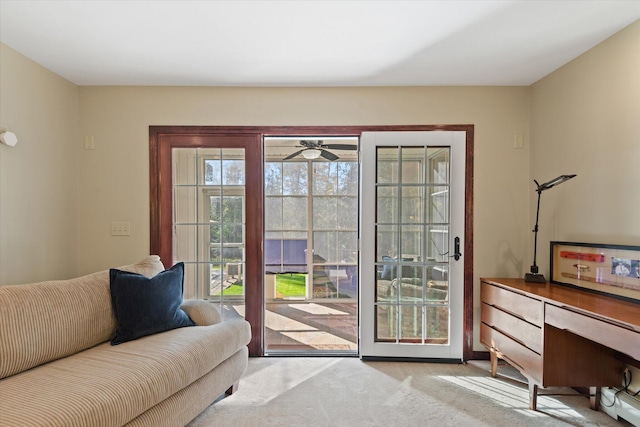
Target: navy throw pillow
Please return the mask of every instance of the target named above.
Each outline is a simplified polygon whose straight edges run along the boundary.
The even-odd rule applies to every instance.
[[[184,263],[180,262],[169,269],[162,272],[151,278],[138,274],[110,268],[110,291],[114,313],[118,324],[115,337],[110,341],[113,346],[145,336],[177,328],[196,325],[180,307],[183,296]]]

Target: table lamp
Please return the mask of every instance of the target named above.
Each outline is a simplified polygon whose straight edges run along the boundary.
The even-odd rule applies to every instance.
[[[534,252],[533,263],[530,268],[530,273],[525,274],[525,282],[546,283],[544,275],[538,272],[539,270],[536,263],[537,249],[537,236],[539,228],[538,224],[540,207],[540,197],[542,192],[562,183],[576,176],[575,173],[571,175],[562,175],[545,183],[539,184],[535,179],[534,182],[537,186],[538,199],[537,203],[536,222],[533,231],[535,236],[534,239]]]

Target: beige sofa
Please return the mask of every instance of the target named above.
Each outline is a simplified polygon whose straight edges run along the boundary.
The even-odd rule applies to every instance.
[[[234,390],[247,366],[248,357],[247,346],[251,334],[249,324],[241,318],[222,321],[219,311],[207,301],[185,301],[181,307],[197,325],[162,332],[113,346],[109,342],[118,326],[112,310],[108,270],[73,279],[12,286],[0,286],[0,426],[183,426],[224,393]],[[138,263],[121,269],[152,277],[164,269],[159,257],[151,256]]]

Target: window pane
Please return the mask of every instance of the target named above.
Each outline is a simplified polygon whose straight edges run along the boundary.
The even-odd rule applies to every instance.
[[[448,226],[431,226],[427,228],[427,236],[429,240],[427,244],[427,258],[435,260],[439,262],[448,262],[449,243],[448,230]]]
[[[357,232],[336,232],[337,244],[337,261],[341,263],[355,263],[357,260]]]
[[[172,150],[173,176],[173,181],[174,185],[194,185],[197,181],[197,166],[196,153],[194,149],[174,148]]]
[[[282,195],[282,180],[283,178],[282,163],[278,162],[266,162],[265,165],[265,196],[276,195]]]
[[[242,247],[222,247],[222,259],[223,263],[234,262],[240,262],[244,260],[244,251]]]
[[[341,229],[346,229],[357,230],[358,224],[358,201],[357,197],[341,197],[336,201],[338,202],[337,211],[337,221],[336,228]]]
[[[221,160],[217,159],[212,159],[204,161],[204,185],[214,185],[219,186],[222,181],[222,165]]]
[[[314,163],[313,192],[314,195],[335,195],[337,192],[337,165],[334,163]]]
[[[390,148],[377,148],[377,152],[376,159],[377,157],[376,173],[377,177],[376,182],[380,184],[389,183],[396,183],[399,181],[398,176],[399,164],[398,153],[399,155],[398,147],[392,147]]]
[[[395,306],[385,305],[378,305],[376,308],[376,332],[375,341],[395,341],[397,337],[397,309]]]
[[[401,332],[400,340],[402,341],[406,340],[414,342],[417,341],[422,341],[422,307],[417,305],[412,306],[404,306],[400,307],[400,316]]]
[[[307,195],[308,191],[308,164],[305,162],[293,162],[289,163],[284,163],[283,168],[282,195]]]
[[[400,227],[401,233],[401,241],[402,249],[401,256],[404,258],[411,258],[411,260],[420,258],[422,253],[422,244],[424,240],[423,226],[413,225],[404,225]]]
[[[307,230],[307,202],[305,197],[284,197],[282,203],[283,207],[282,230]]]
[[[313,225],[314,229],[331,229],[336,228],[337,216],[337,200],[333,197],[313,197]]]
[[[243,223],[243,196],[227,196],[225,195],[222,200],[222,216],[223,222],[228,223],[232,222],[237,223]]]
[[[449,219],[449,187],[445,186],[427,186],[428,198],[428,203],[429,201],[427,216],[428,214],[428,222],[435,224],[448,223]]]
[[[343,195],[358,195],[358,162],[339,162],[337,165],[337,170],[338,178],[337,185],[338,189],[337,193]]]
[[[272,230],[282,230],[282,223],[283,219],[282,214],[282,199],[279,197],[265,197],[265,229],[269,231]]]
[[[313,235],[314,240],[313,255],[314,264],[315,263],[336,262],[336,255],[335,251],[336,245],[336,232],[314,232]]]
[[[196,187],[188,186],[174,186],[174,208],[175,212],[174,217],[174,223],[196,223],[198,214],[197,209],[197,198]]]
[[[445,184],[449,183],[450,152],[450,148],[430,148],[427,152],[429,164],[428,163],[430,182],[436,184]]]
[[[426,321],[427,325],[426,336],[427,341],[431,342],[435,342],[439,344],[448,344],[449,307],[445,306],[426,306]]]
[[[244,160],[222,160],[222,167],[223,185],[244,185],[245,169],[244,164]]]
[[[383,186],[383,187],[376,187],[377,197],[376,204],[377,202],[377,213],[376,223],[393,223],[397,222],[398,214],[398,207],[397,202],[398,188],[394,186],[392,187]]]
[[[379,262],[384,261],[384,257],[395,257],[398,253],[398,226],[392,225],[378,225],[376,228],[376,239],[377,244],[376,253],[376,261]]]
[[[231,223],[225,223],[222,230],[223,234],[223,243],[232,243],[241,244],[243,241],[243,224]]]
[[[175,235],[173,241],[173,255],[175,259],[187,262],[197,260],[197,236],[196,238],[197,229],[197,225],[175,225]]]
[[[424,187],[420,186],[402,186],[401,191],[402,197],[401,222],[406,223],[423,223],[423,197]]]
[[[423,167],[424,161],[425,147],[418,147],[406,148],[404,147],[401,149],[402,153],[402,183],[415,183],[419,184],[424,183]]]

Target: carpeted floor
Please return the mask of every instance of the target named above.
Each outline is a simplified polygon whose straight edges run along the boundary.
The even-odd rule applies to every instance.
[[[631,426],[628,422],[615,420],[604,413],[588,409],[588,399],[567,388],[549,388],[541,393],[567,393],[571,396],[538,396],[538,411],[528,410],[528,391],[525,385],[503,375],[517,378],[519,374],[507,366],[500,366],[501,375],[495,379],[489,375],[487,366],[481,362],[464,365],[431,363],[387,362],[364,362],[356,358],[271,358],[250,358],[248,370],[240,381],[239,391],[213,404],[190,423],[188,427],[234,426],[346,426],[350,427],[371,426],[474,426]]]

